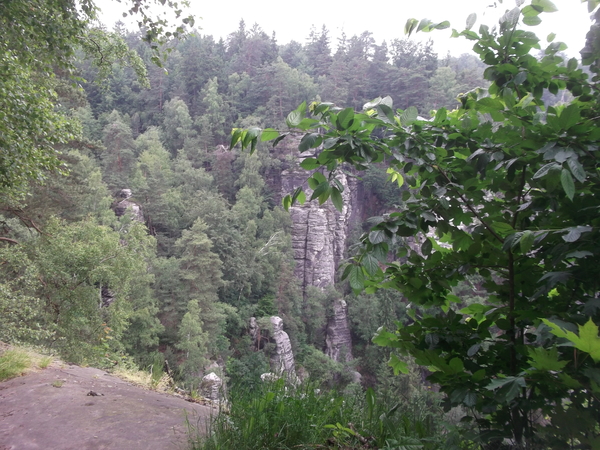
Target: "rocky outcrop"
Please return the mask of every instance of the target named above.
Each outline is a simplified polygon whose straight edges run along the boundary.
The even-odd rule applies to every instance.
[[[133,197],[132,196],[132,191],[129,189],[122,189],[119,194],[119,198],[121,198],[114,206],[113,208],[118,218],[128,213],[131,215],[132,220],[144,223],[144,217],[140,206],[129,198]]]
[[[317,201],[307,202],[303,205],[298,204],[289,208],[292,221],[292,244],[295,262],[295,275],[301,282],[303,289],[310,285],[318,287],[325,287],[334,284],[337,268],[344,257],[348,232],[357,215],[354,208],[357,188],[357,181],[340,172],[336,177],[344,189],[342,195],[345,205],[340,213],[329,200],[320,206]],[[282,188],[284,192],[289,193],[304,183],[307,175],[305,171],[286,170],[282,175]],[[305,184],[304,189],[308,198],[313,193]]]
[[[346,302],[342,299],[337,299],[333,305],[333,316],[328,321],[326,333],[326,354],[335,361],[340,362],[347,362],[353,360],[352,349],[352,344],[350,331],[347,314],[348,309]]]
[[[211,372],[203,377],[200,386],[200,390],[203,397],[210,400],[216,401],[220,401],[222,397],[222,389],[223,383],[221,378],[215,373]]]
[[[279,317],[273,315],[270,319],[272,329],[271,332],[271,338],[275,345],[275,347],[271,355],[270,361],[271,369],[274,373],[280,376],[285,376],[287,380],[295,384],[297,380],[295,369],[295,363],[290,340],[288,334],[283,329],[283,320]]]

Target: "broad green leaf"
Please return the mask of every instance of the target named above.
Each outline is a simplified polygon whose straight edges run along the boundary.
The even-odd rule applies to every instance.
[[[570,172],[566,169],[562,169],[561,176],[561,183],[565,193],[570,200],[572,201],[574,197],[575,191],[575,187],[573,179]]]
[[[410,36],[417,26],[419,22],[417,19],[411,18],[407,20],[407,21],[404,28],[404,33],[409,36]]]
[[[549,350],[545,349],[542,347],[529,347],[528,350],[530,359],[529,362],[534,369],[546,371],[561,371],[568,363],[568,361],[558,361],[558,350],[555,346]]]
[[[419,23],[417,30],[418,31],[424,30],[432,24],[432,22],[430,19],[424,18]]]
[[[523,23],[529,26],[535,26],[539,25],[542,21],[540,17],[538,16],[526,16],[524,17],[523,18]]]
[[[280,133],[276,130],[269,128],[263,130],[260,138],[261,142],[269,141],[275,139],[280,136]]]
[[[385,234],[383,230],[374,230],[369,233],[369,241],[373,244],[377,244],[383,242],[385,239]]]
[[[306,170],[313,170],[319,168],[321,165],[317,160],[316,158],[305,158],[300,164],[301,167]]]
[[[289,113],[286,119],[286,123],[288,127],[292,128],[297,127],[300,123],[303,117],[303,116],[298,110],[294,110]]]
[[[467,17],[466,24],[466,29],[469,30],[473,27],[477,19],[477,15],[476,13],[472,13]]]
[[[543,166],[534,174],[533,179],[536,179],[541,178],[547,174],[550,170],[561,167],[561,165],[555,162],[553,162],[547,164]]]
[[[581,117],[578,105],[576,104],[571,104],[562,111],[559,117],[559,123],[562,128],[566,130],[570,129],[574,125],[581,120]]]
[[[578,159],[574,158],[569,158],[567,161],[570,170],[573,175],[577,180],[578,181],[582,183],[585,181],[586,173]]]
[[[366,252],[361,260],[361,264],[364,268],[368,275],[372,276],[376,274],[380,270],[378,260],[372,255]]]
[[[392,353],[390,357],[389,363],[388,363],[391,368],[392,366],[394,373],[394,375],[398,375],[399,373],[408,374],[409,371],[408,366],[405,362],[401,361],[396,355]]]
[[[342,196],[340,192],[337,187],[333,187],[331,190],[330,194],[332,202],[337,210],[341,212],[342,212],[343,208],[344,205]]]
[[[416,107],[412,106],[410,106],[401,114],[400,119],[403,126],[406,126],[411,124],[418,119],[418,111]]]
[[[331,189],[330,184],[326,181],[325,181],[316,186],[311,196],[311,201],[317,198],[319,198],[324,194],[328,193]]]
[[[558,325],[546,319],[541,319],[545,324],[551,328],[551,331],[555,336],[564,338],[573,343],[576,348],[589,354],[596,363],[600,362],[600,338],[598,335],[599,329],[590,318],[585,325],[578,325],[579,332],[579,336],[571,331],[565,331]]]
[[[555,33],[552,33],[548,34],[548,35],[546,39],[548,43],[550,43],[555,39],[556,35]]]
[[[535,238],[535,234],[530,230],[524,231],[519,242],[520,246],[520,249],[523,254],[526,254],[532,248]]]
[[[345,130],[349,128],[352,123],[354,119],[354,112],[353,108],[347,108],[338,113],[336,121],[336,125],[339,130]]]
[[[364,285],[365,279],[364,274],[360,266],[353,265],[351,270],[349,271],[348,278],[349,283],[351,288],[355,290],[360,290],[364,289]]]
[[[317,133],[310,133],[303,136],[300,143],[298,147],[299,152],[304,152],[312,148],[316,147],[320,145],[322,141],[322,137]]]
[[[509,224],[504,222],[493,222],[491,225],[495,232],[499,234],[500,236],[504,237],[511,233],[515,232],[514,231],[513,227]]]
[[[537,7],[541,8],[541,11],[546,12],[554,12],[558,11],[557,7],[549,0],[532,0],[531,4],[534,8]]]
[[[499,378],[492,381],[486,388],[489,390],[497,390],[496,397],[497,401],[504,403],[508,403],[518,396],[522,389],[526,387],[526,383],[524,377],[507,377],[505,378]]]

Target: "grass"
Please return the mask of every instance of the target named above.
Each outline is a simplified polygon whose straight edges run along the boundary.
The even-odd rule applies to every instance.
[[[30,368],[32,364],[32,360],[28,352],[17,349],[9,349],[0,355],[0,381],[2,381],[22,375],[26,370]]]
[[[349,449],[401,448],[422,449],[440,449],[441,431],[430,422],[408,415],[398,406],[389,407],[383,399],[376,399],[372,390],[343,396],[333,392],[320,393],[310,385],[295,388],[287,387],[281,380],[271,384],[265,384],[251,391],[232,392],[232,397],[226,408],[222,408],[211,420],[207,430],[190,429],[191,448],[195,450],[278,450],[332,448]]]
[[[162,372],[157,374],[130,368],[124,368],[120,367],[110,373],[124,380],[146,389],[161,392],[172,392],[174,386],[172,378],[167,374]]]

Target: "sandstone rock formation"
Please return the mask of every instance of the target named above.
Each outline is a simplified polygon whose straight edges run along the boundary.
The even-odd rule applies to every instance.
[[[319,206],[318,201],[307,202],[303,205],[296,205],[290,208],[290,213],[292,221],[292,245],[296,262],[295,275],[301,282],[304,289],[308,286],[325,287],[334,284],[336,271],[344,255],[346,248],[346,241],[349,229],[357,216],[357,212],[354,207],[358,183],[356,179],[348,177],[342,172],[336,177],[344,188],[342,195],[345,204],[341,212],[337,211],[330,200]],[[299,186],[303,184],[306,178],[306,171],[290,170],[282,172],[282,190],[286,193],[291,192]],[[305,185],[304,188],[308,198],[313,192]]]
[[[140,206],[136,203],[130,200],[132,196],[132,191],[129,189],[122,189],[118,196],[123,200],[118,201],[114,207],[115,214],[119,217],[123,216],[127,213],[131,213],[132,220],[144,223],[144,217]]]
[[[285,376],[289,382],[296,383],[297,379],[295,368],[295,362],[290,340],[288,334],[283,329],[283,320],[279,317],[273,315],[270,319],[272,330],[271,337],[275,345],[275,349],[274,349],[270,359],[271,370],[278,375],[285,375]]]
[[[200,385],[200,390],[203,397],[215,401],[220,401],[222,397],[222,389],[223,383],[221,378],[215,373],[211,372],[203,377],[202,381]]]
[[[339,299],[334,302],[333,309],[334,313],[332,318],[328,321],[326,333],[326,354],[335,361],[340,362],[345,362],[353,360],[352,349],[352,345],[350,331],[347,314],[348,309],[346,303],[343,299]]]

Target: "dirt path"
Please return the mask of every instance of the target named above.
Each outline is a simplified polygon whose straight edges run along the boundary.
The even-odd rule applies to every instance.
[[[206,421],[215,410],[209,407],[187,401],[178,397],[146,390],[128,383],[97,369],[66,365],[62,367],[52,367],[0,383],[0,450],[155,450],[185,450],[187,443],[187,432],[186,419],[200,430],[205,431]]]

